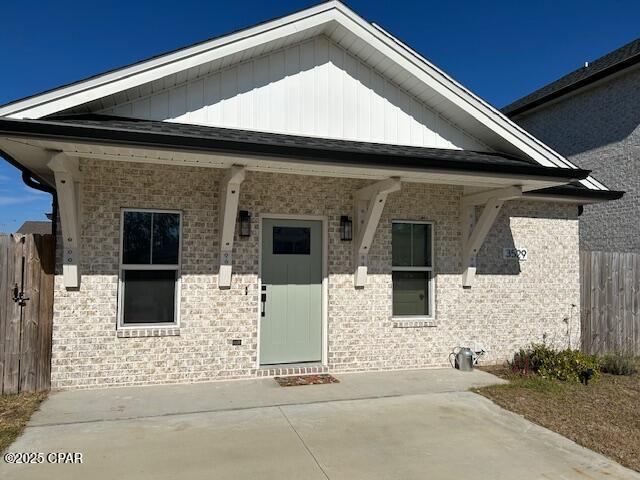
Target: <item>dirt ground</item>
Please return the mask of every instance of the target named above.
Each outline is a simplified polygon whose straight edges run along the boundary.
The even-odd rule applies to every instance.
[[[618,376],[603,374],[600,380],[587,386],[542,379],[534,376],[525,378],[511,376],[505,367],[485,367],[484,370],[510,380],[511,384],[490,386],[472,390],[490,399],[499,406],[522,415],[529,420],[559,433],[583,446],[603,454],[636,471],[640,471],[640,374],[629,376]]]
[[[15,439],[22,431],[32,414],[39,406],[46,396],[46,392],[41,392],[37,393],[26,393],[15,395],[0,395],[0,452],[3,452]]]

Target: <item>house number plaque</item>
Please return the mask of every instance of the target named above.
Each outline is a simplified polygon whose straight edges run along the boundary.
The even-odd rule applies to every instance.
[[[503,248],[503,259],[516,259],[520,261],[527,261],[528,257],[528,250],[525,248]]]

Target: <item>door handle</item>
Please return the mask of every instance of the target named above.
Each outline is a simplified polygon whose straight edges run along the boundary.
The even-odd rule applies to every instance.
[[[261,317],[265,317],[266,305],[266,301],[267,297],[266,290],[266,285],[262,285],[261,290],[262,290],[261,297]]]

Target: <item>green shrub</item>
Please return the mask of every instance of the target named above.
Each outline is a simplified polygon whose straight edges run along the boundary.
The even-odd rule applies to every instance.
[[[614,375],[633,375],[637,370],[634,358],[620,353],[613,354],[608,354],[600,358],[600,365],[602,372]]]
[[[600,372],[599,363],[596,357],[585,354],[578,350],[573,350],[567,349],[555,352],[555,355],[546,357],[544,362],[538,367],[538,374],[544,378],[554,378],[562,381],[577,382],[581,381],[585,383],[597,380]]]
[[[529,349],[521,350],[514,355],[513,361],[508,363],[512,372],[523,376],[533,372],[546,379],[555,379],[563,381],[587,383],[598,379],[600,371],[600,366],[596,357],[584,354],[578,350],[568,349],[557,351],[544,344],[533,344]]]
[[[553,364],[559,352],[544,344],[532,344],[531,348],[530,348],[533,365],[536,372],[539,372],[541,368],[548,368],[548,366]]]

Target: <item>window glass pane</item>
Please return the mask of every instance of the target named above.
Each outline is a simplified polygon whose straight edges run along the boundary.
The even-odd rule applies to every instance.
[[[310,255],[310,229],[302,227],[273,227],[273,254],[287,254]]]
[[[174,323],[175,289],[177,271],[173,270],[166,271],[152,270],[123,270],[124,287],[123,306],[123,324]]]
[[[152,214],[148,212],[124,212],[123,243],[123,264],[149,264],[151,259],[151,224]]]
[[[153,213],[153,239],[152,264],[170,264],[177,265],[179,262],[179,246],[180,224],[180,218],[179,214],[173,213]]]
[[[394,271],[392,275],[393,281],[393,315],[397,316],[408,315],[422,315],[426,316],[430,314],[429,309],[429,291],[428,286],[429,276],[429,272]]]
[[[431,225],[425,224],[412,224],[412,266],[431,266]]]
[[[411,224],[407,223],[392,223],[392,266],[411,266]]]

